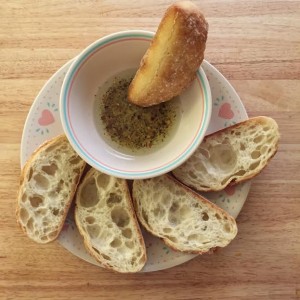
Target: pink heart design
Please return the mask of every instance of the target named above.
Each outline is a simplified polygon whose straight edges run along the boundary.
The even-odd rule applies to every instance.
[[[231,108],[231,107],[230,103],[224,103],[220,108],[218,115],[220,117],[226,119],[232,119],[234,116],[234,114]]]
[[[44,126],[46,126],[50,124],[54,123],[55,120],[53,114],[47,109],[46,109],[42,111],[42,115],[41,116],[38,120],[39,125]]]
[[[228,186],[223,190],[227,193],[226,194],[230,196],[234,194],[235,192],[235,186]]]

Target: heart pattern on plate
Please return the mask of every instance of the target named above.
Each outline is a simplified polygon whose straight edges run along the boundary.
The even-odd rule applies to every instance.
[[[47,109],[46,109],[42,111],[41,116],[38,120],[38,124],[42,126],[46,126],[51,124],[54,123],[55,120],[53,114]]]
[[[225,119],[232,119],[234,116],[234,114],[231,108],[231,107],[230,103],[229,103],[225,102],[227,103],[222,104],[219,111],[218,116]]]
[[[228,186],[223,190],[225,191],[227,195],[232,196],[230,195],[234,195],[235,191],[235,186]]]

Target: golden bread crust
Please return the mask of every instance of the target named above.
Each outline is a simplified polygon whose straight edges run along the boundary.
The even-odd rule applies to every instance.
[[[169,100],[183,92],[192,82],[196,77],[196,72],[200,66],[203,60],[207,37],[208,25],[201,11],[192,3],[188,1],[183,1],[170,6],[167,10],[161,22],[148,50],[142,59],[140,66],[129,88],[128,97],[129,101],[137,105],[144,106],[149,106],[161,103]]]

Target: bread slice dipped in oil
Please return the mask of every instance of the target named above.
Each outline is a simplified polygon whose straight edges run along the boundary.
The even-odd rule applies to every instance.
[[[180,94],[191,84],[196,77],[196,73],[204,57],[204,52],[206,45],[208,25],[203,15],[197,6],[189,1],[181,1],[170,6],[167,10],[160,23],[157,31],[151,43],[149,48],[142,59],[138,70],[130,85],[128,93],[128,100],[133,103],[140,106],[151,106],[162,102],[167,101]]]

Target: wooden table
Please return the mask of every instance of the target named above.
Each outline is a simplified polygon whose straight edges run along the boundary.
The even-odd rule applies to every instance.
[[[254,181],[247,201],[237,220],[239,229],[238,237],[226,248],[213,255],[201,256],[187,263],[167,270],[146,274],[124,275],[113,273],[86,263],[71,254],[56,242],[44,246],[36,244],[27,239],[16,224],[15,215],[15,202],[20,170],[20,143],[24,122],[35,97],[48,78],[60,67],[93,41],[107,34],[126,29],[142,29],[155,31],[163,13],[171,1],[122,1],[70,0],[38,1],[28,0],[8,1],[0,0],[0,8],[0,174],[0,299],[293,299],[300,298],[300,77],[300,1],[247,1],[243,0],[195,1],[204,11],[210,26],[205,58],[218,68],[231,82],[239,94],[250,116],[265,115],[272,117],[278,122],[282,134],[278,153],[265,170]]]

